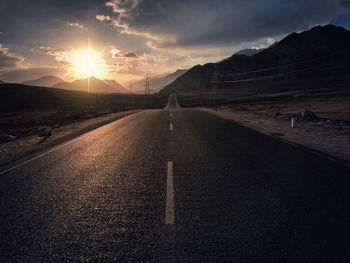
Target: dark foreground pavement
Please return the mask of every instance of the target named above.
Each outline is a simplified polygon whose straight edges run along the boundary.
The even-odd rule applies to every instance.
[[[169,262],[205,261],[220,262],[349,262],[350,190],[350,169],[335,163],[242,127],[230,121],[193,109],[152,110],[141,112],[97,129],[62,147],[0,176],[0,262],[138,262],[142,261]],[[173,173],[174,224],[166,224],[167,197],[173,193],[169,182],[169,161],[173,162]]]

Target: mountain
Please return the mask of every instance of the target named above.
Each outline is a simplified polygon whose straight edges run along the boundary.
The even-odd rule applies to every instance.
[[[233,88],[237,87],[238,83],[247,82],[252,80],[282,77],[286,78],[289,76],[290,80],[296,80],[296,73],[292,76],[293,72],[300,72],[297,74],[307,74],[311,78],[319,78],[327,74],[337,74],[337,70],[330,70],[329,67],[337,65],[342,65],[350,60],[350,53],[348,49],[350,45],[350,32],[343,28],[332,25],[318,26],[306,31],[299,33],[292,33],[280,41],[275,43],[268,48],[252,56],[238,55],[236,54],[220,62],[194,66],[160,92],[170,92],[175,91],[180,92],[203,91],[212,89],[214,72],[216,70],[217,81],[221,81],[215,88]]]
[[[64,82],[65,81],[60,78],[56,77],[57,76],[47,75],[49,76],[44,76],[37,79],[26,81],[22,82],[22,84],[34,86],[48,87],[52,87],[58,83],[60,82]]]
[[[118,93],[128,93],[128,91],[120,84],[116,81],[114,80],[103,80],[105,84],[106,83],[109,87],[110,86],[117,90],[115,91]]]
[[[104,93],[128,93],[119,83],[113,80],[101,80],[94,77],[84,79],[76,80],[72,82],[64,82],[58,83],[52,87],[56,88],[72,90],[85,91]]]
[[[241,50],[235,53],[234,55],[241,55],[250,56],[254,55],[263,51],[265,49],[244,49],[242,50]]]
[[[177,78],[184,74],[187,70],[188,69],[179,69],[174,72],[173,73],[158,77],[152,78],[151,77],[150,84],[151,93],[155,93],[159,91],[172,82]],[[144,93],[145,89],[145,84],[146,80],[142,79],[132,84],[133,92],[136,93]]]

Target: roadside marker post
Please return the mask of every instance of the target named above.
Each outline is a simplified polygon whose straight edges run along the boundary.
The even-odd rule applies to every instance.
[[[294,128],[295,126],[295,119],[293,116],[291,119],[291,128]]]

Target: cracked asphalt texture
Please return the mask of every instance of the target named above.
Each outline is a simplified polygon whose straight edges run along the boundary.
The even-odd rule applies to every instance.
[[[350,262],[349,242],[350,210],[350,169],[344,166],[240,126],[235,123],[195,109],[177,109],[175,99],[171,98],[170,107],[160,110],[146,110],[109,124],[87,133],[77,140],[42,157],[4,174],[0,178],[0,262]],[[174,161],[175,225],[165,225],[167,161]],[[169,131],[169,122],[173,123],[174,131]]]

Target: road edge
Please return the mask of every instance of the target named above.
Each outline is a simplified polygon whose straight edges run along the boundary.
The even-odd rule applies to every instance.
[[[306,151],[318,156],[337,163],[347,167],[350,168],[350,162],[347,162],[347,161],[337,157],[313,148],[304,145],[299,143],[295,142],[266,133],[261,132],[255,129],[245,126],[239,122],[231,118],[228,118],[221,115],[217,114],[212,110],[208,108],[194,108],[196,109],[205,112],[223,119],[231,121],[240,126],[258,133],[269,137],[281,142],[288,144],[304,151]]]
[[[90,132],[109,124],[132,116],[138,113],[145,111],[146,110],[132,110],[118,116],[114,118],[96,123],[83,129],[78,131],[79,132],[73,133],[68,135],[51,142],[36,149],[30,149],[22,154],[19,155],[7,162],[0,164],[0,175],[7,173],[12,167],[16,167],[21,164],[37,158],[64,146],[76,140],[80,137]]]

